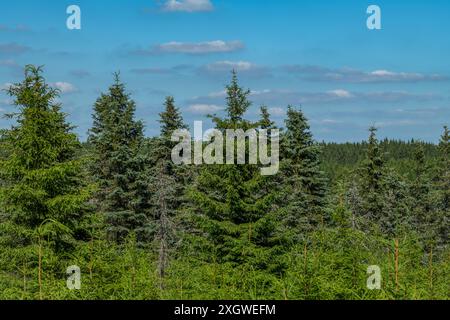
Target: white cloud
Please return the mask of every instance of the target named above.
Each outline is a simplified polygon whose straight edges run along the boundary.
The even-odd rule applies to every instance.
[[[272,91],[268,89],[263,89],[265,90],[252,90],[250,93],[250,95],[256,95],[254,96],[261,95],[266,93],[270,93]]]
[[[286,110],[284,108],[278,107],[271,107],[273,108],[269,108],[268,111],[272,116],[284,116],[286,114]]]
[[[204,66],[199,70],[202,72],[211,75],[215,75],[220,74],[218,75],[229,74],[233,69],[237,72],[242,75],[254,76],[261,77],[270,75],[268,69],[264,67],[245,61],[219,61]]]
[[[0,90],[7,90],[14,84],[10,83],[5,83],[1,85],[0,86]]]
[[[213,63],[206,66],[207,69],[213,71],[229,71],[233,69],[237,71],[248,71],[252,69],[255,69],[257,66],[249,62],[243,61],[234,62],[230,61],[220,61]]]
[[[218,111],[223,110],[223,108],[217,105],[211,104],[193,104],[195,105],[191,105],[187,110],[192,113],[200,114],[204,114],[213,113]]]
[[[411,126],[420,124],[422,122],[415,120],[408,119],[404,119],[402,120],[390,120],[386,121],[376,122],[376,126],[379,127],[390,127],[407,126]]]
[[[333,69],[325,67],[317,66],[291,65],[283,68],[286,72],[299,75],[306,80],[315,81],[344,82],[349,83],[372,83],[395,82],[408,82],[441,81],[445,81],[450,80],[449,77],[437,74],[407,73],[409,72],[395,72],[383,69],[376,70],[367,72],[350,68]]]
[[[385,70],[377,70],[370,73],[375,76],[391,76],[396,75],[394,74],[396,73]]]
[[[79,90],[72,84],[67,82],[57,82],[50,84],[50,85],[60,90],[61,94],[67,94],[75,92]]]
[[[208,95],[209,97],[214,98],[221,97],[225,97],[227,93],[226,90],[222,90],[222,91],[213,92]]]
[[[155,53],[175,53],[198,54],[219,53],[236,51],[244,48],[244,44],[240,41],[232,41],[228,42],[220,40],[194,43],[172,42],[161,44],[154,47],[152,51]]]
[[[14,101],[10,99],[4,99],[0,100],[0,105],[3,106],[12,106],[14,103]]]
[[[231,71],[236,71],[240,76],[259,77],[268,77],[272,76],[271,69],[264,66],[262,66],[246,61],[233,61],[223,60],[199,66],[193,65],[183,65],[167,68],[141,68],[131,69],[131,72],[139,74],[172,74],[187,73],[200,75],[217,76],[225,76],[229,78]],[[155,54],[154,50],[151,49],[147,50],[135,50],[133,54],[148,55]]]
[[[426,101],[441,100],[442,96],[431,94],[418,94],[402,91],[397,91],[353,92],[340,89],[317,92],[304,92],[288,90],[268,90],[252,91],[252,99],[255,103],[273,105],[287,105],[291,104],[296,105],[326,104],[347,103],[397,103],[411,101]],[[203,99],[202,103],[206,103],[207,99]],[[214,99],[209,98],[212,104]]]
[[[394,72],[386,70],[376,70],[367,74],[365,81],[368,82],[388,81],[397,82],[405,82],[428,81],[433,81],[444,80],[447,78],[442,76],[434,74],[430,75],[426,75],[418,73]]]
[[[212,11],[214,8],[210,0],[167,0],[163,7],[163,11],[172,12],[193,12]]]
[[[328,91],[329,94],[334,95],[339,98],[352,98],[353,96],[350,92],[345,90],[339,89],[335,90]]]
[[[322,122],[320,123],[327,124],[338,124],[343,122],[338,120],[332,119],[324,119],[320,121]]]

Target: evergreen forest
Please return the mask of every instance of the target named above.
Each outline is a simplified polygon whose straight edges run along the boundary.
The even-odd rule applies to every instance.
[[[450,295],[449,239],[450,195],[450,131],[444,126],[437,144],[412,139],[408,141],[379,139],[380,133],[376,127],[367,128],[367,140],[357,143],[336,143],[316,141],[307,118],[299,106],[288,106],[282,127],[278,128],[265,106],[261,106],[259,120],[247,119],[247,112],[252,104],[250,91],[240,85],[237,74],[233,71],[226,89],[225,112],[209,117],[217,130],[235,129],[280,130],[280,168],[275,176],[260,175],[260,164],[175,165],[170,157],[176,142],[172,142],[172,133],[179,129],[192,129],[192,124],[186,123],[174,97],[161,101],[159,136],[146,137],[144,122],[136,117],[136,102],[118,73],[111,77],[111,83],[92,105],[92,124],[87,141],[80,141],[74,131],[76,124],[68,122],[58,91],[46,82],[43,68],[30,65],[25,67],[23,80],[5,89],[15,105],[15,112],[7,115],[15,124],[0,131],[0,299],[5,300],[265,300],[411,300],[448,299]],[[69,289],[67,268],[77,265],[81,274],[81,287]],[[370,266],[377,266],[381,273],[380,288],[369,288]]]

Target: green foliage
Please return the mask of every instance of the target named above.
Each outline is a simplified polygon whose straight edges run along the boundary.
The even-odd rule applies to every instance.
[[[102,94],[94,106],[94,122],[88,142],[79,144],[57,102],[58,92],[47,85],[39,69],[29,65],[25,71],[25,79],[8,90],[17,107],[14,127],[0,132],[0,299],[96,300],[101,299],[143,300],[150,299],[274,299],[279,300],[360,299],[448,299],[449,255],[448,239],[450,186],[449,129],[445,127],[438,146],[418,141],[378,141],[375,128],[371,128],[368,141],[354,144],[315,143],[304,113],[289,106],[281,143],[281,163],[279,175],[262,177],[259,165],[230,165],[178,166],[171,161],[172,131],[187,128],[172,96],[166,98],[164,111],[160,114],[161,132],[159,137],[144,138],[142,123],[134,120],[135,106],[117,75],[107,94]],[[240,87],[234,71],[231,82],[227,89],[227,113],[225,117],[211,116],[218,130],[237,129],[276,129],[266,106],[261,107],[261,119],[255,123],[244,118],[250,104],[248,91]],[[367,268],[373,265],[380,266],[382,278],[380,291],[367,289]],[[81,269],[81,290],[67,289],[67,267],[76,265]],[[97,211],[89,210],[94,203]]]
[[[280,251],[280,244],[275,235],[273,199],[275,195],[273,191],[266,187],[271,179],[267,177],[262,177],[258,166],[249,164],[231,165],[218,165],[204,166],[189,193],[192,204],[192,218],[199,232],[203,232],[208,239],[212,253],[206,260],[216,259],[221,262],[239,266],[249,264],[253,265],[255,269],[278,273],[282,272],[283,266],[281,262],[272,260]],[[242,89],[238,83],[236,73],[233,72],[231,84],[227,86],[227,118],[212,117],[217,129],[224,132],[228,129],[241,129],[246,130],[258,127],[259,123],[253,123],[244,119],[244,115],[251,104],[248,98],[250,91]]]
[[[261,113],[261,118],[259,122],[259,127],[262,129],[270,130],[271,129],[275,129],[276,127],[275,122],[273,122],[270,118],[270,114],[267,107],[266,106],[262,106],[260,109]]]
[[[92,189],[83,179],[83,160],[74,158],[75,152],[80,146],[75,135],[71,131],[71,126],[65,122],[65,114],[60,111],[61,107],[56,101],[58,97],[58,92],[47,85],[43,77],[41,68],[27,66],[25,70],[25,78],[23,82],[15,84],[9,88],[8,93],[14,100],[14,104],[17,108],[17,112],[11,115],[18,124],[9,130],[2,131],[2,145],[5,149],[6,156],[0,160],[0,201],[3,215],[14,224],[31,229],[36,228],[49,219],[55,220],[68,226],[73,230],[77,230],[87,208],[86,203],[90,196]]]
[[[328,219],[325,208],[326,180],[323,173],[320,169],[320,148],[313,139],[307,120],[302,112],[289,106],[288,110],[286,124],[286,131],[282,138],[282,166],[283,193],[282,204],[283,218],[285,226],[284,233],[290,233],[290,240],[295,242],[305,237],[306,234],[324,223]]]
[[[97,195],[100,210],[105,213],[109,227],[108,230],[110,238],[116,241],[121,241],[131,232],[136,231],[141,239],[148,238],[146,225],[147,217],[149,192],[145,174],[146,158],[139,156],[139,151],[143,144],[143,123],[133,120],[136,107],[134,102],[126,92],[124,84],[120,82],[119,75],[115,73],[115,79],[107,94],[102,94],[94,105],[93,126],[90,132],[89,141],[93,148],[93,160],[91,170],[99,187],[99,191]]]

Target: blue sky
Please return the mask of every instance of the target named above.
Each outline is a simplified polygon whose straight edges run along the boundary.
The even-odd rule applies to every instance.
[[[400,139],[419,139],[436,142],[444,125],[450,123],[450,4],[448,0],[375,1],[243,0],[117,0],[113,1],[99,0],[15,0],[0,3],[0,87],[22,80],[24,64],[44,65],[47,81],[60,89],[63,106],[81,139],[85,138],[91,123],[92,106],[99,94],[107,90],[114,71],[120,71],[123,79],[137,104],[137,116],[145,121],[148,136],[159,132],[158,116],[166,95],[173,95],[187,123],[192,126],[194,120],[204,120],[207,113],[221,113],[225,103],[224,86],[229,80],[231,69],[236,69],[242,85],[252,90],[251,98],[254,103],[247,116],[256,120],[260,104],[267,104],[275,120],[281,125],[288,104],[301,107],[309,119],[316,139],[330,141],[359,141],[368,137],[367,128],[372,125],[379,127],[379,136]],[[379,5],[382,15],[382,30],[369,30],[366,26],[366,8],[372,4]],[[77,4],[81,9],[81,30],[68,30],[66,26],[66,7]],[[0,115],[13,110],[8,97],[0,92]],[[0,127],[9,127],[8,120],[0,119]]]

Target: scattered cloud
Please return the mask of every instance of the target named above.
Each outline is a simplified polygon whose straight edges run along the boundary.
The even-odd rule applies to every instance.
[[[78,70],[74,70],[70,71],[70,75],[71,75],[78,78],[85,78],[91,76],[91,73],[85,70],[80,69]]]
[[[130,72],[139,75],[179,75],[186,71],[193,70],[195,67],[191,65],[175,65],[177,66],[169,67],[155,67],[135,68],[131,69]]]
[[[0,32],[12,32],[16,33],[23,32],[29,32],[31,31],[27,26],[23,25],[19,25],[12,27],[6,25],[0,24]]]
[[[222,90],[222,91],[213,92],[208,95],[208,96],[213,98],[222,97],[226,97],[227,92],[226,90]]]
[[[73,93],[78,91],[78,90],[73,84],[66,82],[57,82],[49,84],[51,85],[51,86],[56,88],[57,89],[62,93],[60,94],[68,94]]]
[[[337,97],[342,98],[351,98],[354,96],[348,91],[340,89],[338,89],[334,90],[328,91],[329,94],[334,95]]]
[[[15,61],[11,59],[6,59],[8,60],[0,60],[0,66],[7,66],[9,67],[18,66],[18,65]]]
[[[180,75],[182,74],[195,75],[193,74],[211,76],[224,76],[229,77],[232,70],[234,70],[238,72],[240,76],[261,77],[271,76],[268,68],[244,61],[239,61],[235,62],[231,61],[219,61],[213,63],[201,66],[189,65],[179,65],[171,67],[154,67],[134,68],[129,71],[132,73],[142,75]]]
[[[188,13],[197,12],[213,11],[214,7],[210,0],[168,0],[163,4],[162,10],[166,12],[190,12]]]
[[[172,74],[174,70],[171,68],[163,68],[155,67],[153,68],[139,68],[131,69],[130,71],[133,73],[141,75],[159,75]]]
[[[223,107],[217,106],[219,105],[209,104],[193,104],[187,108],[187,111],[192,113],[199,114],[210,114],[223,110]]]
[[[229,71],[234,69],[234,70],[243,72],[251,70],[257,68],[256,65],[253,64],[249,62],[241,61],[236,62],[228,61],[220,61],[207,65],[206,68],[211,71]]]
[[[200,73],[211,75],[222,75],[226,74],[228,76],[231,71],[233,70],[237,71],[240,75],[247,75],[260,77],[269,76],[270,74],[268,68],[254,64],[250,62],[244,61],[219,61],[204,66],[200,68]]]
[[[0,85],[0,90],[7,90],[14,84],[10,83],[5,83]]]
[[[137,50],[136,53],[141,54],[156,54],[175,53],[179,53],[197,55],[216,53],[223,53],[232,52],[240,50],[244,48],[244,44],[240,41],[232,41],[214,40],[216,41],[200,42],[195,43],[179,42],[170,42],[153,46],[150,50]]]
[[[287,115],[286,114],[286,110],[284,108],[278,107],[271,107],[273,108],[268,108],[268,112],[273,116],[278,117]]]
[[[394,120],[380,121],[375,123],[375,126],[379,128],[390,127],[409,126],[413,126],[423,124],[423,121],[419,121],[410,119],[404,119],[402,120]]]
[[[305,105],[303,106],[322,105],[353,105],[357,104],[361,106],[379,104],[398,104],[408,102],[422,102],[439,101],[443,99],[440,95],[428,94],[412,93],[404,91],[376,91],[372,92],[350,91],[342,89],[330,90],[331,91],[306,92],[291,90],[274,90],[266,89],[264,90],[257,90],[251,91],[250,100],[256,105],[260,105],[264,104],[270,106]],[[215,92],[204,96],[194,97],[188,101],[192,104],[212,104],[219,105],[223,103],[225,98],[225,92]]]
[[[13,105],[14,103],[14,101],[10,99],[0,99],[0,106],[2,107],[8,107]],[[4,108],[1,110],[5,111],[5,109]]]
[[[337,124],[342,123],[342,121],[334,119],[322,119],[320,122],[323,124]]]
[[[8,59],[4,60],[0,60],[0,68],[3,67],[8,69],[12,71],[14,75],[15,73],[17,76],[22,69],[22,68],[17,62],[11,59]]]
[[[380,105],[374,108],[338,109],[326,111],[326,116],[335,119],[337,118],[351,120],[364,118],[365,119],[383,119],[383,121],[392,120],[398,121],[406,119],[419,119],[431,123],[438,121],[441,119],[447,119],[450,115],[450,109],[443,107],[414,108],[408,107],[406,103],[400,109],[388,104],[384,106]]]
[[[437,81],[446,81],[450,80],[450,77],[437,74],[429,74],[400,72],[396,72],[385,70],[378,70],[367,72],[350,68],[333,69],[319,66],[297,65],[288,65],[281,68],[287,73],[297,75],[306,80],[313,81],[333,82],[354,83],[375,83],[398,82],[422,82],[426,81],[430,82]]]
[[[352,92],[341,89],[334,90],[321,92],[301,92],[285,90],[270,90],[259,93],[255,95],[257,100],[267,101],[267,103],[278,103],[283,102],[286,104],[329,104],[352,103],[397,103],[411,101],[418,101],[422,102],[442,99],[441,97],[433,94],[416,94],[403,91],[390,91],[368,92]]]
[[[168,96],[172,95],[168,91],[159,89],[151,88],[147,88],[145,91],[151,95],[160,96]]]
[[[20,45],[16,43],[3,43],[5,44],[0,44],[0,54],[15,54],[13,55],[21,54],[27,52],[31,50],[31,48],[26,46]]]

